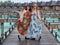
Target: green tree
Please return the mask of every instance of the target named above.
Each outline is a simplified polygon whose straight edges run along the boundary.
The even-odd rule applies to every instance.
[[[2,0],[1,2],[0,0],[0,4],[3,4]]]
[[[14,4],[14,2],[8,1],[4,1],[4,4]]]

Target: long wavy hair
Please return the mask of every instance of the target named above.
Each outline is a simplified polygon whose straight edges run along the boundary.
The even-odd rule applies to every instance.
[[[34,3],[32,7],[32,12],[34,9],[34,5],[38,6],[37,7],[36,10],[40,10],[40,8],[39,8],[37,3]]]
[[[30,5],[28,4],[27,4],[24,9],[27,10],[28,5],[30,7],[29,11],[31,12],[32,10]]]

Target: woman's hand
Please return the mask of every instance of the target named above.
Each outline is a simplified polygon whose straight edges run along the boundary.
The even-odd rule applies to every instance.
[[[21,23],[23,21],[23,17],[21,17],[20,19]]]
[[[43,23],[42,20],[39,20],[39,23]]]

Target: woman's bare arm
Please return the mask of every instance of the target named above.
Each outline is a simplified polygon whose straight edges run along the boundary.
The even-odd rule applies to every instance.
[[[39,23],[42,23],[42,19],[40,14],[40,10],[38,10],[38,13]]]
[[[23,19],[23,15],[25,14],[26,10],[23,10],[20,17],[21,22]]]
[[[38,10],[38,17],[41,22],[42,19],[40,14],[40,10]]]

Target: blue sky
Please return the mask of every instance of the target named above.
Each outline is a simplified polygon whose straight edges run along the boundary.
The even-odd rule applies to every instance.
[[[17,2],[21,2],[22,3],[27,2],[31,2],[32,1],[36,2],[37,0],[11,0],[12,1],[16,3]],[[39,1],[51,1],[49,0],[38,0]],[[7,1],[5,0],[0,0],[1,1]]]

